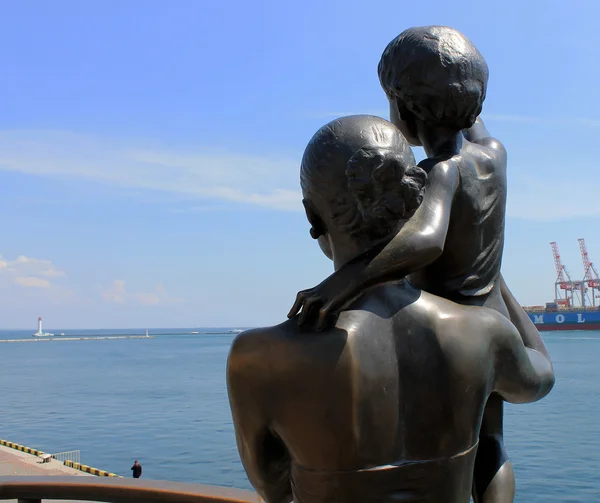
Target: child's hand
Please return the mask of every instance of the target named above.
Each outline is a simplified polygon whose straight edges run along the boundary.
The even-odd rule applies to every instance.
[[[311,314],[317,310],[316,330],[321,330],[325,327],[326,323],[330,316],[337,316],[339,312],[355,295],[348,274],[344,274],[344,269],[340,269],[315,287],[306,290],[300,291],[297,295],[296,301],[288,314],[288,318],[292,318],[300,312],[298,323],[299,326],[306,324],[311,318]]]

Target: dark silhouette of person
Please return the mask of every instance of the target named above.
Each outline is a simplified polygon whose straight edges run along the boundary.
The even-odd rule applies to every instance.
[[[131,469],[133,473],[133,478],[140,478],[142,474],[142,465],[136,459]]]
[[[337,271],[315,288],[300,292],[289,316],[294,316],[302,308],[300,323],[310,321],[316,311],[318,326],[363,290],[376,284],[406,277],[416,287],[459,303],[489,307],[508,317],[517,328],[525,344],[549,357],[536,328],[506,286],[500,273],[503,252],[507,187],[506,175],[507,163],[506,151],[501,142],[489,134],[479,116],[486,95],[488,68],[484,58],[468,38],[451,27],[429,26],[407,29],[386,46],[378,67],[379,78],[390,104],[390,118],[412,145],[422,146],[428,157],[418,165],[429,174],[423,203],[415,215],[392,239]],[[482,424],[482,436],[478,451],[473,496],[476,503],[512,503],[515,491],[514,472],[503,444],[503,403],[495,393],[490,398]]]
[[[250,481],[266,503],[380,503],[395,501],[415,503],[469,503],[481,423],[487,399],[493,392],[509,402],[533,402],[547,395],[555,382],[551,362],[544,352],[526,347],[513,324],[497,311],[485,307],[462,305],[420,289],[403,280],[392,280],[365,290],[320,334],[310,325],[299,325],[297,317],[276,326],[245,331],[234,340],[228,359],[227,383],[239,454]],[[408,226],[422,203],[426,174],[415,162],[412,152],[398,128],[383,119],[367,116],[352,116],[335,120],[318,130],[306,148],[301,164],[301,183],[310,232],[333,263],[336,270]]]

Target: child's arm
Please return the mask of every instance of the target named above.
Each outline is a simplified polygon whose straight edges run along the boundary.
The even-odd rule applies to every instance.
[[[472,127],[463,131],[463,135],[467,141],[477,144],[492,151],[497,158],[501,160],[501,162],[506,163],[506,158],[507,154],[505,148],[501,142],[495,138],[491,136],[482,120],[479,116]]]
[[[314,288],[299,292],[288,317],[292,317],[302,310],[298,321],[299,325],[305,323],[313,310],[318,309],[317,329],[323,328],[329,314],[335,314],[348,303],[369,287],[388,281],[402,279],[407,275],[430,264],[440,256],[444,248],[452,205],[459,181],[459,174],[454,164],[444,161],[436,163],[434,159],[428,159],[419,163],[428,173],[428,182],[422,203],[413,216],[408,220],[395,237],[382,248],[371,250],[345,265]]]
[[[485,125],[480,117],[478,117],[472,127],[463,131],[463,135],[468,142],[474,143],[478,143],[482,140],[491,137]]]

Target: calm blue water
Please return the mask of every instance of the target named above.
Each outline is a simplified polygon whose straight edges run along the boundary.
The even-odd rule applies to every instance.
[[[234,334],[160,335],[153,339],[14,343],[0,343],[0,437],[49,452],[80,449],[83,463],[127,476],[134,458],[138,458],[144,466],[144,477],[250,488],[237,455],[225,385],[225,360]],[[596,502],[600,493],[600,427],[600,332],[561,332],[544,336],[554,361],[557,377],[556,387],[547,398],[535,404],[506,407],[506,444],[514,464],[517,477],[517,502]],[[0,331],[0,339],[31,338],[31,331]],[[145,331],[64,331],[67,336],[79,334],[141,333]],[[210,329],[185,329],[181,330],[154,330],[149,333],[205,331]]]

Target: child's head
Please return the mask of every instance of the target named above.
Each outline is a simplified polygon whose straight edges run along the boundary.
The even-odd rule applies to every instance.
[[[440,126],[457,131],[471,127],[481,112],[486,93],[488,74],[488,67],[483,57],[469,39],[459,32],[449,27],[435,26],[413,28],[406,30],[388,44],[379,63],[378,70],[380,82],[392,105],[396,107],[399,117],[391,121],[404,120],[411,116],[429,126]]]

